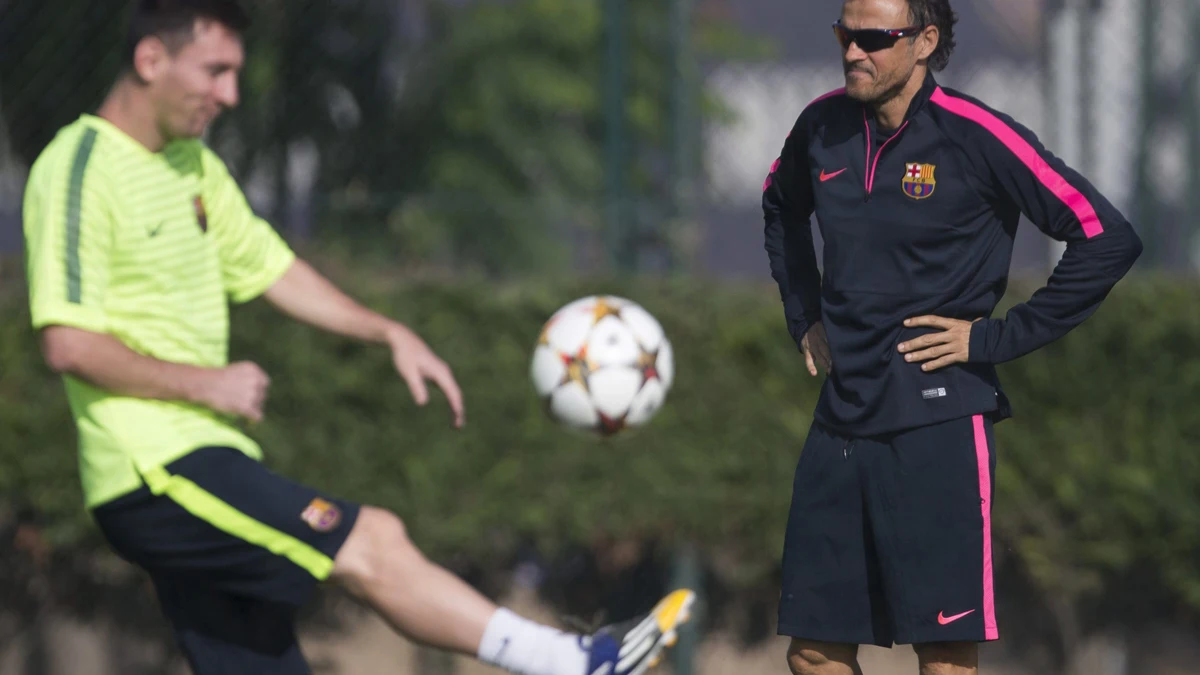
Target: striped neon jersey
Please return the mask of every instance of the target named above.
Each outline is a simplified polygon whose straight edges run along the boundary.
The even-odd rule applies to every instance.
[[[199,140],[177,141],[156,154],[101,118],[85,115],[59,132],[32,167],[23,204],[27,270],[33,326],[63,325],[113,335],[135,352],[165,361],[205,367],[227,366],[230,302],[246,302],[265,292],[292,264],[294,253],[267,223],[255,216],[221,160]],[[261,448],[238,428],[235,421],[204,408],[181,402],[140,399],[116,395],[66,375],[65,387],[78,430],[80,473],[86,503],[90,508],[141,486],[140,475],[204,446],[230,446],[260,460]]]

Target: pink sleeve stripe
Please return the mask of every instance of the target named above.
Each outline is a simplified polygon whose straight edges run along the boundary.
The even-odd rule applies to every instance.
[[[811,106],[819,102],[832,97],[844,94],[846,89],[844,87],[832,91],[822,95],[818,97],[809,103],[808,106]]]
[[[930,100],[950,112],[979,124],[996,137],[1028,167],[1042,184],[1074,213],[1087,237],[1091,238],[1103,232],[1103,227],[1093,207],[1084,195],[1067,182],[1065,178],[1051,167],[1031,145],[1014,130],[990,112],[968,101],[950,96],[938,86]]]
[[[780,165],[782,158],[777,158],[772,165],[766,178],[763,187],[763,192],[765,192],[769,189],[773,182],[773,175]]]
[[[763,184],[763,192],[767,191],[773,183],[773,174],[778,168],[782,158],[775,160]],[[819,96],[808,104],[808,108],[820,101],[845,93],[845,88],[843,87]],[[792,135],[789,130],[788,139]]]

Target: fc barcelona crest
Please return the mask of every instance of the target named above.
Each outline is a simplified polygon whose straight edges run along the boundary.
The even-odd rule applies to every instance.
[[[204,205],[201,196],[197,195],[194,199],[194,208],[198,224],[203,233],[207,231],[207,217]]]
[[[341,519],[341,513],[337,506],[321,498],[314,498],[301,514],[301,519],[307,523],[316,531],[324,533],[329,532],[337,526]]]
[[[904,193],[915,199],[925,199],[932,195],[936,186],[934,175],[935,165],[915,163],[906,163],[906,168],[902,183]]]

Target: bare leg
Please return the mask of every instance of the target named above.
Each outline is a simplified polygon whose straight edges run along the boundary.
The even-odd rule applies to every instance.
[[[788,664],[793,675],[863,675],[857,660],[858,645],[851,644],[829,643],[797,639],[792,639],[788,652]]]
[[[428,560],[409,539],[399,518],[385,510],[363,506],[349,537],[336,558],[332,579],[369,604],[398,632],[422,644],[471,656],[475,656],[489,621],[497,609],[495,605],[455,575]]]
[[[920,666],[919,675],[978,675],[978,644],[971,642],[944,642],[942,643],[928,643],[914,645],[914,650],[917,654]]]
[[[640,675],[660,662],[663,651],[675,643],[678,627],[688,620],[695,593],[686,589],[675,590],[659,601],[648,614],[617,625],[607,626],[585,639],[529,620],[499,608],[453,574],[427,560],[409,539],[400,518],[385,510],[364,506],[347,540],[337,556],[331,579],[371,605],[397,632],[419,643],[473,657],[518,675],[583,675],[590,672],[612,675]]]

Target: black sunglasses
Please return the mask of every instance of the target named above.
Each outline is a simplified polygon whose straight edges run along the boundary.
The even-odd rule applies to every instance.
[[[864,52],[874,52],[890,48],[901,38],[918,35],[923,29],[922,25],[896,29],[868,29],[852,30],[847,28],[838,21],[833,24],[834,33],[843,49],[848,48],[851,43],[857,44]]]

